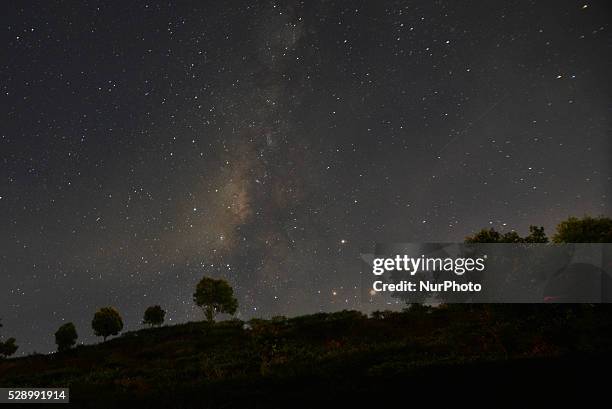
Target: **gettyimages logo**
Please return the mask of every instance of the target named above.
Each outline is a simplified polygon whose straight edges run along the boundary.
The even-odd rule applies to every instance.
[[[458,275],[462,275],[466,272],[473,271],[483,271],[485,268],[485,263],[486,255],[478,258],[425,257],[425,255],[416,258],[405,255],[397,255],[393,258],[373,258],[373,275],[381,275],[387,271],[405,271],[410,273],[410,275],[414,275],[419,272],[451,271]]]

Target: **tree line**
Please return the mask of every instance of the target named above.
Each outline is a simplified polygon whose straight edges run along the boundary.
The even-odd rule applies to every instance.
[[[552,243],[612,243],[612,218],[586,216],[582,218],[571,217],[557,225],[555,233],[552,238]],[[238,302],[234,295],[233,289],[226,280],[203,277],[197,284],[193,297],[195,304],[202,309],[206,320],[212,323],[217,315],[223,313],[233,315],[237,311]],[[544,231],[544,227],[531,225],[529,229],[529,234],[522,237],[515,231],[499,232],[492,228],[482,230],[465,238],[465,243],[546,243],[550,241]],[[118,335],[123,329],[123,320],[120,313],[116,308],[110,306],[100,308],[94,315],[91,325],[95,335],[103,337],[104,342],[110,336]],[[75,345],[78,338],[76,326],[70,321],[62,326],[54,333],[58,351],[66,351]],[[145,311],[142,323],[151,326],[159,326],[164,323],[166,311],[159,305],[149,306]],[[5,341],[0,341],[0,358],[13,355],[18,349],[15,338],[9,338]]]
[[[206,320],[212,323],[218,314],[225,313],[233,315],[237,311],[238,302],[234,295],[233,289],[226,280],[203,277],[197,284],[193,297],[194,303],[203,310]],[[107,306],[96,311],[92,320],[91,326],[95,335],[101,336],[105,342],[107,337],[117,335],[123,330],[124,324],[120,313],[115,307]],[[59,327],[54,334],[58,352],[66,351],[74,346],[78,338],[76,326],[71,321]],[[159,304],[147,308],[144,313],[142,323],[151,326],[160,326],[164,323],[166,312]],[[0,343],[0,358],[13,355],[18,349],[15,338],[9,338],[5,341]]]

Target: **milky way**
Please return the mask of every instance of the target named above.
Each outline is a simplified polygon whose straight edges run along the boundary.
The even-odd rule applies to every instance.
[[[127,4],[88,1],[74,4],[8,5],[1,18],[2,39],[0,173],[0,315],[3,335],[15,335],[23,353],[53,350],[53,333],[63,322],[74,321],[82,341],[93,342],[90,320],[97,307],[114,304],[124,315],[127,329],[137,329],[146,306],[162,304],[171,323],[203,318],[191,301],[195,284],[204,274],[229,279],[240,301],[239,317],[289,315],[346,308],[372,309],[360,299],[360,246],[377,241],[456,241],[484,226],[524,233],[530,224],[545,225],[548,231],[568,215],[610,214],[610,153],[609,10],[605,2],[503,3],[386,2],[135,2]]]

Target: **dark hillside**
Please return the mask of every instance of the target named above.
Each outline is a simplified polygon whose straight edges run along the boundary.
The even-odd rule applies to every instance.
[[[447,390],[487,385],[500,393],[508,393],[507,382],[523,386],[523,392],[551,381],[558,395],[574,390],[562,387],[594,377],[597,368],[607,369],[612,345],[612,315],[607,305],[453,305],[436,308],[419,307],[403,312],[379,312],[370,318],[354,311],[267,320],[229,321],[213,324],[198,322],[131,332],[97,345],[81,346],[66,352],[0,361],[0,385],[5,386],[69,386],[73,401],[87,407],[108,407],[109,402],[152,407],[235,407],[305,406],[336,402],[402,402],[407,388],[428,391],[444,386]]]

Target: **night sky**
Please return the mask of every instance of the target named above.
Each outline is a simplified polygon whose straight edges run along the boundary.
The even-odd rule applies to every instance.
[[[64,322],[74,321],[83,342],[94,342],[90,321],[99,306],[114,305],[122,312],[127,330],[138,329],[146,306],[162,304],[171,323],[204,318],[191,299],[196,282],[204,275],[227,278],[238,294],[240,318],[290,315],[348,308],[365,308],[360,297],[359,246],[375,241],[459,241],[482,226],[525,233],[529,224],[545,225],[549,234],[557,222],[571,215],[610,215],[612,106],[610,8],[605,2],[549,1],[459,2],[339,1],[11,2],[3,5],[0,28],[2,40],[0,79],[0,229],[0,337],[16,336],[20,354],[54,350],[53,332]]]

